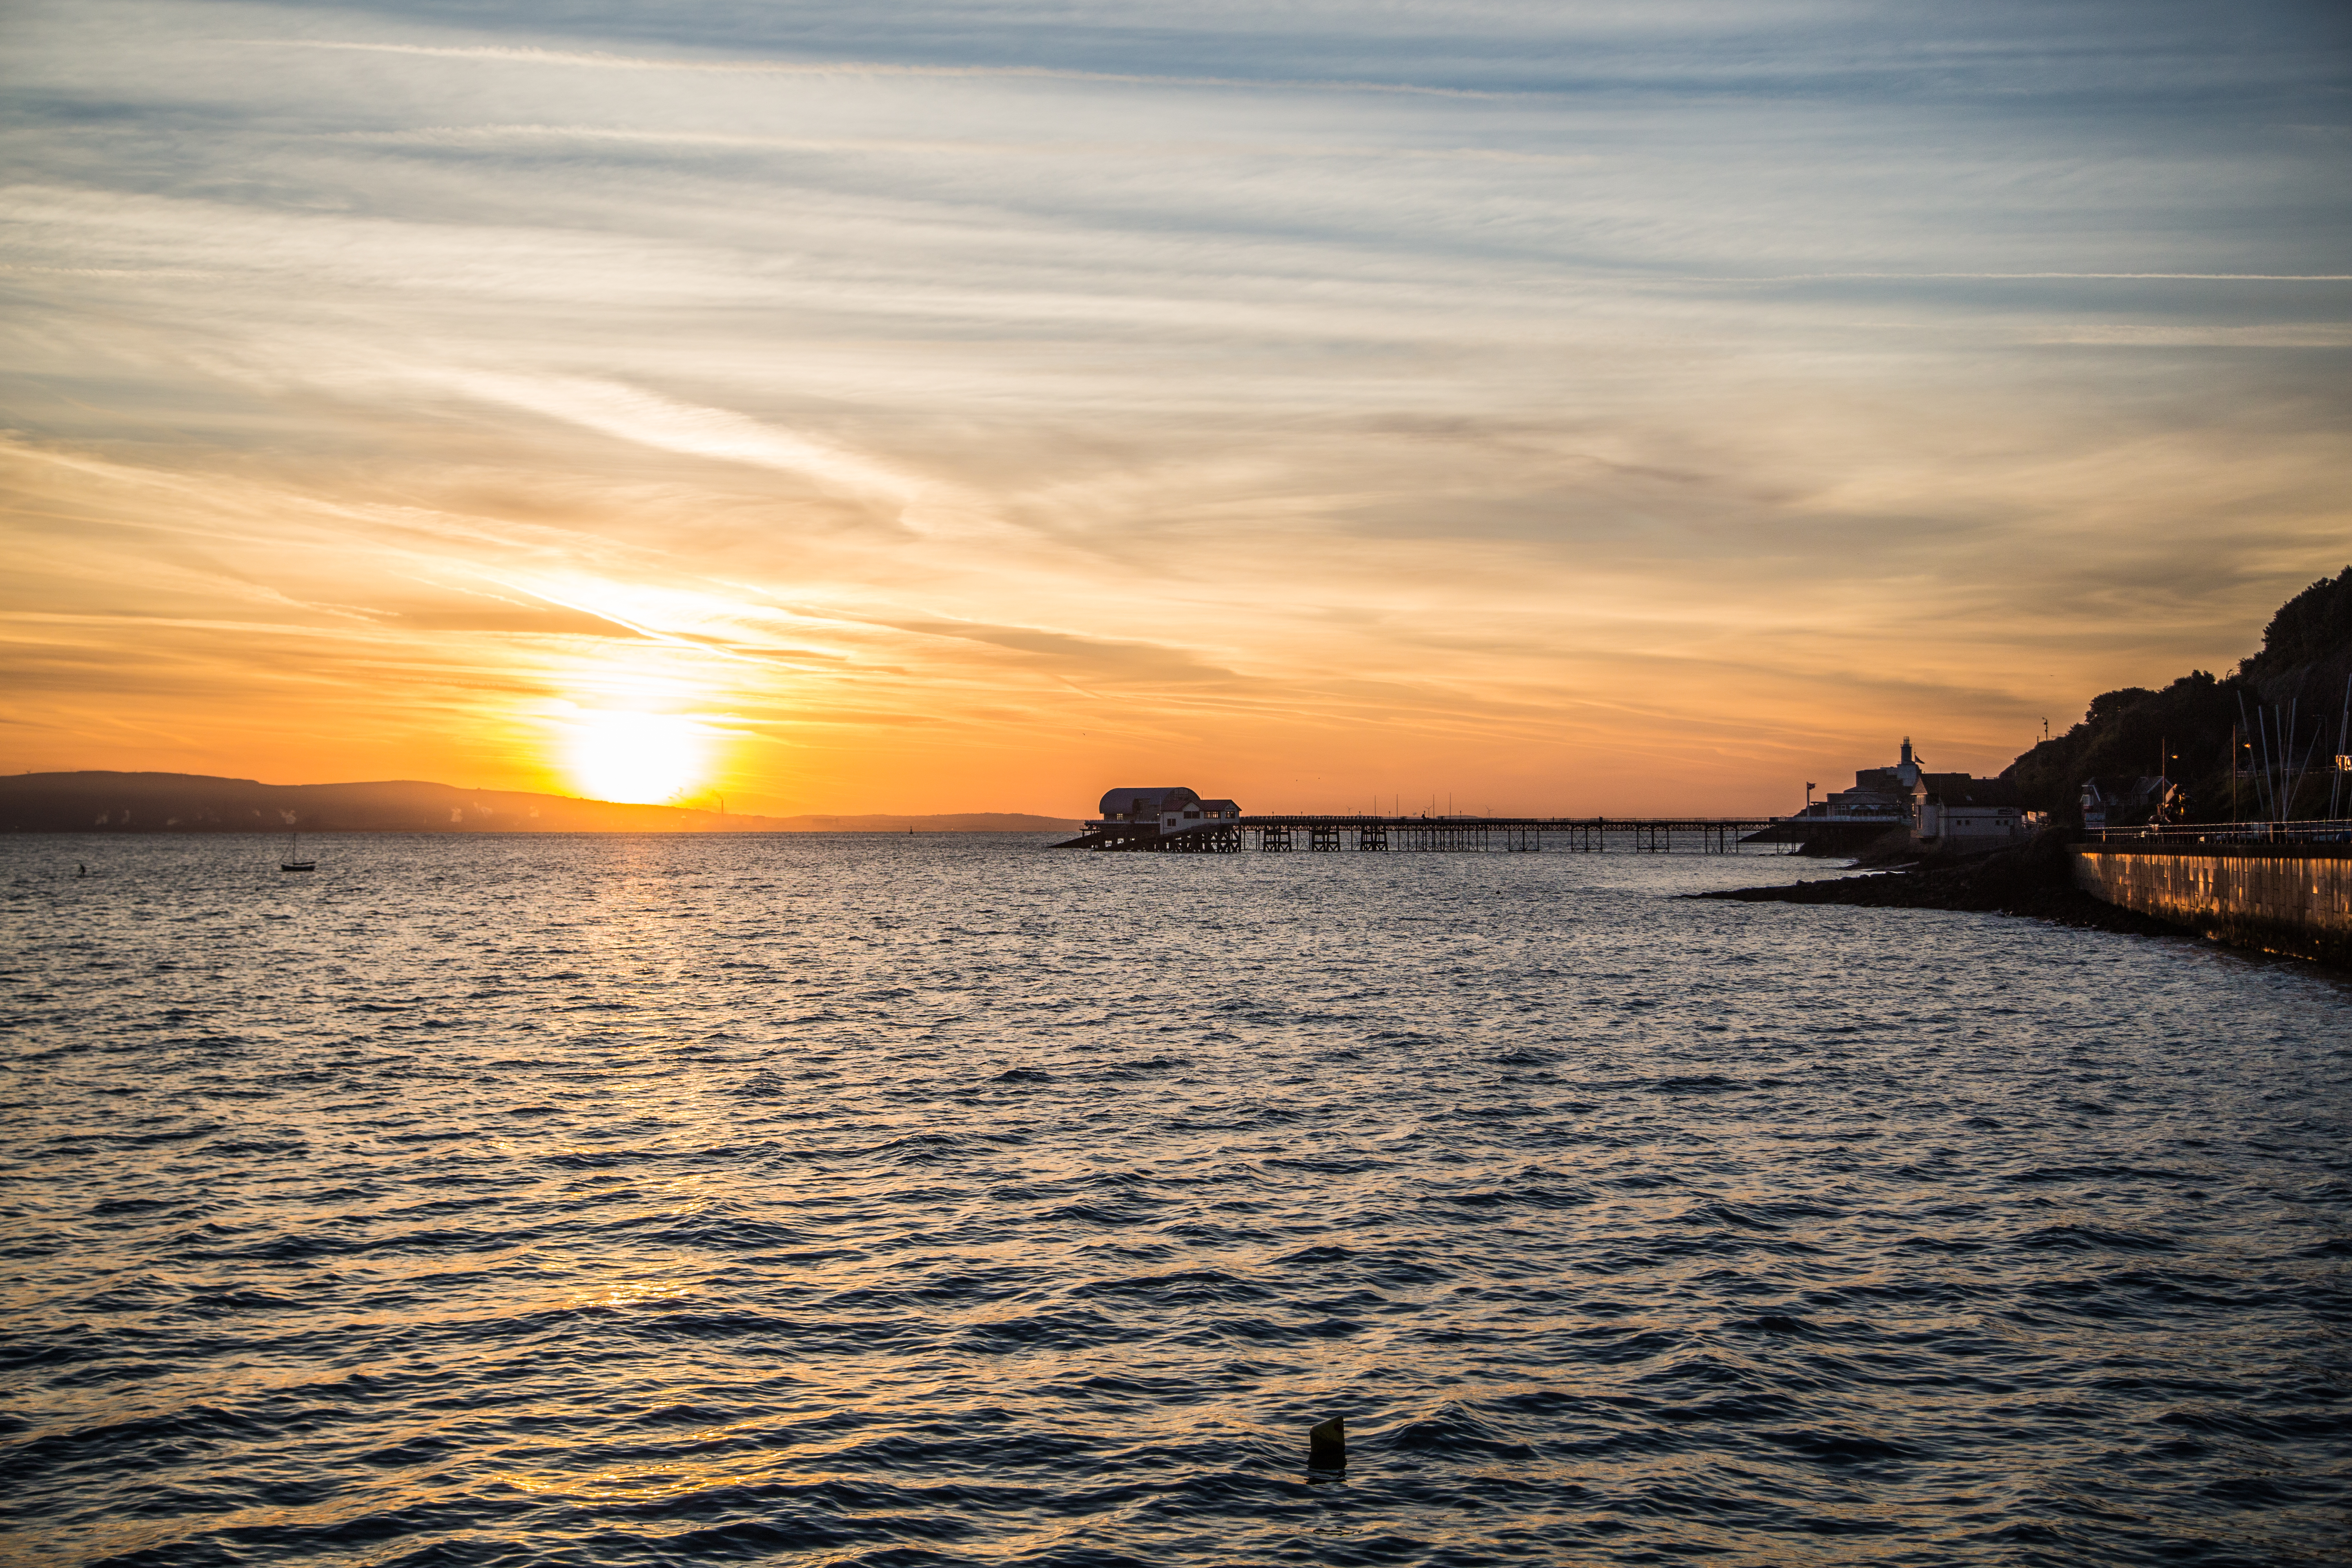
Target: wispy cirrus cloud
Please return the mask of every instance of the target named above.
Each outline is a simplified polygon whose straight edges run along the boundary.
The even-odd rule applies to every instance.
[[[804,477],[827,489],[902,506],[922,494],[926,481],[845,447],[779,427],[729,410],[682,403],[620,384],[582,377],[518,375],[498,372],[451,368],[435,378],[458,394],[570,423],[608,437],[688,456],[752,466]]]
[[[440,46],[310,38],[261,38],[241,41],[259,48],[334,49],[525,65],[630,71],[678,71],[762,76],[1063,81],[1118,86],[1265,89],[1272,91],[1326,91],[1489,100],[1511,95],[1486,90],[1393,82],[1108,72],[1037,66],[915,64],[876,60],[741,60],[647,57],[491,45]]]

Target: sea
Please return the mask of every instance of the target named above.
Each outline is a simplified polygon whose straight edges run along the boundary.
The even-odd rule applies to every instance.
[[[2352,982],[2297,962],[1996,916],[1693,900],[1685,893],[1839,873],[1779,854],[1055,854],[1031,836],[306,837],[315,873],[280,874],[278,839],[234,837],[1,837],[0,1561],[11,1564],[2293,1564],[2352,1563]],[[1309,1466],[1308,1428],[1344,1420],[1345,1466]]]

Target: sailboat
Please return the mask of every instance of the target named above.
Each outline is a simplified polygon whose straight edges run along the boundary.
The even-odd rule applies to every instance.
[[[299,858],[299,832],[289,836],[289,842],[285,857],[280,863],[280,872],[307,872],[316,870],[316,860]]]

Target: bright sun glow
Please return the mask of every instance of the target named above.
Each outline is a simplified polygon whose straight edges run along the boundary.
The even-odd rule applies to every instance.
[[[574,786],[586,797],[614,802],[656,804],[671,802],[698,785],[705,776],[707,745],[704,734],[693,721],[676,716],[622,711],[583,713],[573,731],[568,763]]]

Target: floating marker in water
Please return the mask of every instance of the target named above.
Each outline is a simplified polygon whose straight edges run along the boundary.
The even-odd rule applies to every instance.
[[[1310,1428],[1308,1461],[1310,1468],[1337,1469],[1344,1468],[1346,1461],[1344,1416],[1334,1416]]]

